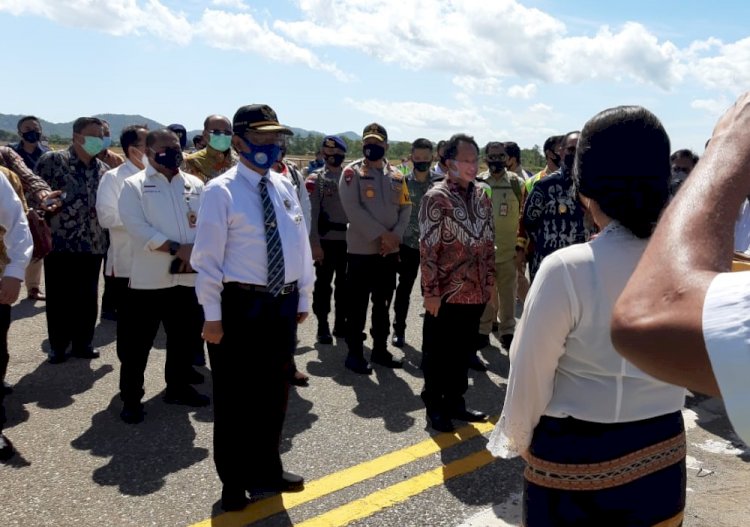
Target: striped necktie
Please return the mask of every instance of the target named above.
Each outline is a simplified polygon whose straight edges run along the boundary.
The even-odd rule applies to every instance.
[[[262,176],[258,185],[262,202],[267,248],[267,291],[276,297],[283,287],[285,280],[284,256],[273,204],[268,192],[268,176]]]

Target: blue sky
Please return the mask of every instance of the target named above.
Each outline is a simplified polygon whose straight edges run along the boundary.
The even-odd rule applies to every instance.
[[[240,105],[261,101],[271,105],[285,124],[329,133],[360,130],[371,121],[382,122],[393,139],[412,140],[421,135],[437,141],[459,131],[471,133],[481,142],[513,139],[524,147],[541,144],[548,135],[581,128],[587,119],[602,109],[621,104],[643,104],[663,120],[675,148],[690,147],[701,153],[718,115],[750,86],[750,30],[742,24],[750,19],[750,3],[735,1],[632,1],[626,2],[527,0],[379,0],[205,0],[0,0],[0,23],[6,44],[4,71],[17,73],[0,85],[3,113],[32,113],[55,123],[94,113],[138,113],[165,123],[179,122],[198,130],[205,116],[216,112],[231,116]]]

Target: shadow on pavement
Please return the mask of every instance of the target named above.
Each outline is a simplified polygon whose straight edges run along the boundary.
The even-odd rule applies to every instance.
[[[695,412],[698,417],[695,424],[712,434],[727,440],[732,446],[741,451],[736,457],[745,462],[750,462],[750,448],[741,441],[735,432],[728,418],[725,408],[721,399],[707,396],[700,394],[692,394],[690,392],[686,398],[685,407]]]
[[[209,454],[208,449],[194,446],[196,435],[188,414],[194,412],[194,408],[178,405],[168,405],[162,402],[163,392],[145,402],[146,417],[142,423],[131,425],[123,423],[118,416],[122,406],[118,396],[114,396],[106,409],[94,415],[89,430],[70,443],[75,449],[90,451],[93,456],[111,458],[108,464],[95,470],[92,476],[93,481],[102,486],[117,486],[120,493],[133,496],[144,496],[158,491],[164,486],[166,476],[184,469],[207,458]]]
[[[295,436],[311,428],[314,422],[318,420],[318,415],[311,413],[313,403],[299,396],[306,388],[302,388],[290,387],[286,418],[285,419],[280,447],[280,451],[282,454],[291,450],[293,443],[292,441]],[[289,470],[296,472],[293,466]]]
[[[8,420],[4,428],[10,428],[28,420],[29,413],[24,406],[35,403],[38,407],[48,409],[61,409],[73,404],[75,395],[83,393],[91,389],[96,382],[113,371],[113,367],[107,364],[97,365],[98,360],[85,360],[73,358],[69,358],[65,363],[54,365],[44,362],[40,363],[34,371],[21,378],[14,386],[14,392],[5,398],[5,406]]]
[[[11,321],[34,317],[45,310],[45,302],[34,302],[25,298],[13,305],[11,311]]]

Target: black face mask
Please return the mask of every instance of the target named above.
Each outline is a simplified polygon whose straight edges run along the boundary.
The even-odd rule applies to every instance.
[[[29,130],[31,131],[24,132],[21,136],[25,142],[32,144],[37,143],[41,138],[41,133],[34,130]]]
[[[385,149],[383,146],[375,144],[363,145],[363,153],[365,158],[372,162],[378,161],[383,158],[385,153]]]
[[[174,170],[179,168],[183,161],[182,151],[178,148],[168,148],[162,153],[155,153],[154,158],[157,163],[165,168]]]
[[[505,167],[505,162],[501,161],[491,161],[487,163],[489,168],[490,172],[494,173],[501,172]]]
[[[326,157],[326,162],[329,166],[337,168],[341,166],[345,158],[345,154],[334,154]]]
[[[575,158],[575,153],[568,153],[564,156],[563,160],[563,164],[568,171],[572,170]]]
[[[420,162],[413,162],[414,170],[418,172],[426,172],[429,170],[431,162],[427,161],[422,161]]]

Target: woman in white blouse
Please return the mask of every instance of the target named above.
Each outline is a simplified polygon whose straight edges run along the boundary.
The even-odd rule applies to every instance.
[[[643,107],[629,106],[604,110],[586,123],[579,139],[574,170],[580,199],[601,232],[593,241],[561,249],[545,259],[531,290],[510,353],[511,367],[503,413],[488,446],[494,455],[507,458],[521,455],[526,461],[523,508],[523,526],[681,526],[685,499],[685,439],[681,411],[685,390],[656,380],[623,359],[613,348],[609,329],[613,306],[635,268],[668,197],[670,143],[660,120]],[[627,163],[622,159],[625,151],[632,153]]]

